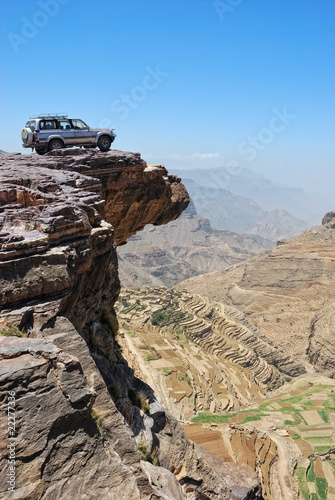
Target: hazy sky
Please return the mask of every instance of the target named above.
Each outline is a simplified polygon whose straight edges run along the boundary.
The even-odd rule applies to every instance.
[[[141,152],[144,159],[163,162],[168,166],[196,167],[238,165],[250,168],[284,184],[300,187],[323,195],[331,200],[335,178],[334,167],[334,99],[335,0],[172,0],[166,1],[150,0],[16,0],[1,2],[1,93],[0,150],[23,152],[19,133],[30,115],[51,112],[63,112],[82,119],[92,126],[112,126],[116,131],[115,148]]]

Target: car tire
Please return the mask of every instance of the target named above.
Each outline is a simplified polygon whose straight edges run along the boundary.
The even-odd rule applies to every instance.
[[[28,144],[32,142],[33,140],[33,133],[30,128],[26,127],[21,132],[21,137],[24,144]]]
[[[43,148],[35,148],[37,154],[40,155],[44,155],[46,152],[47,151]]]
[[[58,150],[63,148],[64,146],[61,140],[57,139],[54,139],[50,141],[48,147],[48,151]]]
[[[110,148],[112,142],[110,138],[108,136],[104,135],[100,137],[97,144],[99,149],[103,152],[107,152]]]

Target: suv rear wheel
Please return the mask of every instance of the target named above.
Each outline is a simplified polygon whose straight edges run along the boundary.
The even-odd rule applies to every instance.
[[[61,140],[55,139],[54,139],[50,141],[48,147],[48,151],[58,150],[63,148],[64,146]]]
[[[37,154],[42,155],[44,155],[46,152],[47,151],[43,148],[35,148]]]
[[[102,152],[106,152],[110,149],[111,143],[111,139],[107,136],[101,136],[98,141],[98,147]]]

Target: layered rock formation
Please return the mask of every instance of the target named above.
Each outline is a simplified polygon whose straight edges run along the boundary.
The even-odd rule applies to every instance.
[[[115,247],[146,224],[162,224],[177,217],[188,204],[188,195],[178,177],[169,175],[163,166],[149,166],[136,154],[112,151],[107,154],[93,151],[66,150],[40,157],[0,155],[0,295],[1,317],[0,373],[3,403],[8,406],[10,396],[15,398],[15,490],[10,494],[17,499],[82,498],[174,500],[185,499],[247,499],[260,498],[258,479],[250,469],[239,469],[203,452],[189,441],[175,420],[167,415],[156,399],[152,389],[134,375],[121,353],[116,340],[118,326],[113,307],[120,288]],[[6,420],[1,418],[1,498],[7,498],[9,429]]]
[[[334,213],[325,215],[322,226],[317,229],[308,231],[294,238],[280,241],[276,248],[222,272],[215,272],[188,280],[181,285],[193,293],[200,293],[220,302],[236,307],[248,322],[252,323],[273,346],[284,347],[287,355],[304,364],[307,371],[315,370],[335,378],[335,346],[332,326],[334,322],[335,304],[333,291],[335,282],[335,251],[334,242],[335,236]],[[285,367],[278,359],[278,367],[290,374],[290,366]]]

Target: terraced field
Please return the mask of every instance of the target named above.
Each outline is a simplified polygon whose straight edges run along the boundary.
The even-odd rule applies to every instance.
[[[241,320],[239,312],[201,297],[161,288],[152,290],[125,291],[119,300],[117,307],[118,316],[124,335],[122,343],[124,349],[136,354],[137,359],[146,363],[152,377],[168,396],[174,414],[185,421],[200,411],[219,412],[237,410],[256,405],[266,397],[268,391],[280,386],[290,378],[285,373],[276,368],[276,359],[283,358],[287,364],[287,358],[262,339],[254,327]],[[303,370],[291,359],[291,365],[298,371]]]
[[[221,431],[225,438],[222,442],[227,441],[227,434],[231,436],[229,446],[225,448],[231,459],[240,463],[245,462],[257,468],[262,478],[265,497],[274,499],[299,498],[306,500],[335,500],[335,381],[318,375],[304,375],[281,388],[276,395],[254,409],[222,415],[203,413],[192,419],[194,423],[208,426],[215,426],[215,432]],[[191,427],[185,426],[189,437],[208,449],[206,441],[197,438],[201,433],[194,434]],[[270,447],[268,440],[272,443]]]
[[[166,408],[184,423],[189,437],[213,453],[232,461],[248,463],[258,470],[263,483],[264,498],[276,500],[287,499],[335,500],[335,381],[317,374],[305,373],[304,367],[263,336],[237,309],[186,292],[157,288],[123,292],[117,305],[121,331],[119,338],[123,353],[138,373],[144,376]]]
[[[296,237],[278,242],[277,246],[271,250],[221,271],[217,271],[188,279],[178,284],[190,293],[203,295],[210,299],[234,306],[257,328],[272,345],[280,349],[284,342],[287,355],[300,361],[307,370],[316,370],[331,378],[335,378],[335,346],[334,342],[335,314],[334,290],[335,276],[335,249],[334,242],[335,234],[334,213],[325,216],[320,227],[303,233]]]

